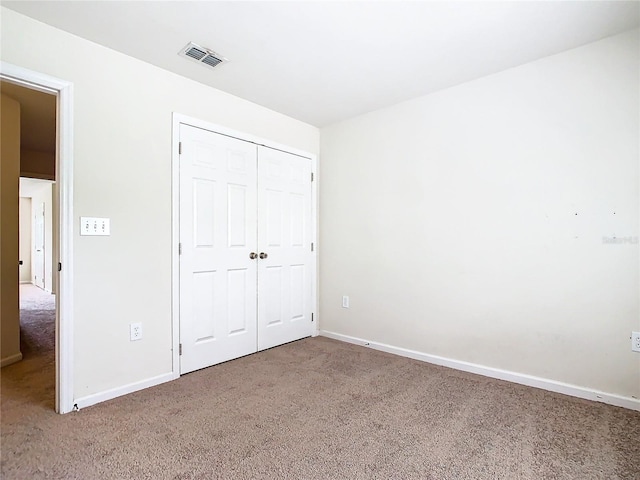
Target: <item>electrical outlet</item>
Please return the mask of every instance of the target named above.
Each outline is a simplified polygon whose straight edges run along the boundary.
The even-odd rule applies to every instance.
[[[349,308],[349,296],[343,296],[342,299],[342,308]]]
[[[632,350],[636,352],[640,352],[640,332],[632,332],[631,338]]]
[[[132,341],[141,340],[142,338],[142,325],[139,321],[138,323],[134,323],[130,324],[130,340]]]

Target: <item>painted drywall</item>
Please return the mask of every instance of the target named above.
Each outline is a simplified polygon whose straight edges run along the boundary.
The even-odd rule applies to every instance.
[[[31,259],[32,243],[31,230],[32,226],[31,203],[31,198],[25,197],[19,197],[19,259],[23,262],[19,267],[19,277],[20,283],[32,283],[31,266]]]
[[[2,8],[1,23],[1,57],[3,61],[74,82],[74,215],[77,221],[74,243],[74,388],[76,398],[136,384],[172,371],[171,316],[171,158],[172,111],[188,115],[313,153],[319,150],[319,129],[95,44]],[[79,216],[107,217],[111,219],[111,237],[78,237]],[[133,322],[142,322],[144,336],[141,341],[129,342],[129,324]]]
[[[639,36],[636,30],[321,129],[320,240],[320,326],[323,330],[453,359],[530,375],[628,397],[640,397],[640,355],[630,350],[630,332],[640,329],[639,294]],[[341,308],[341,296],[350,295],[350,309]]]
[[[20,151],[20,106],[17,101],[1,93],[0,128],[1,135],[0,154],[0,270],[0,355],[2,367],[21,360],[20,343],[19,302],[19,177]]]
[[[55,180],[55,154],[53,153],[36,151],[22,148],[21,151],[21,176],[25,177],[36,178],[51,180]]]

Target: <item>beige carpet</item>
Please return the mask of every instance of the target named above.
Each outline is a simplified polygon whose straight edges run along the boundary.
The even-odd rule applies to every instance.
[[[253,479],[640,479],[640,413],[467,374],[323,338],[307,339],[184,376],[179,380],[62,416],[53,413],[53,355],[51,342],[41,337],[52,338],[51,313],[35,300],[36,310],[24,317],[24,362],[2,369],[1,473],[3,479],[71,478],[84,479]]]

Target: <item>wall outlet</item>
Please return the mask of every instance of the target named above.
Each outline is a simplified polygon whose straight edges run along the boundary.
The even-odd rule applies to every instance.
[[[343,296],[342,299],[342,308],[349,308],[349,296]]]
[[[141,340],[142,338],[142,325],[139,321],[138,323],[134,323],[130,324],[130,340],[132,341]]]
[[[640,352],[640,332],[632,332],[631,338],[632,350],[636,352]]]

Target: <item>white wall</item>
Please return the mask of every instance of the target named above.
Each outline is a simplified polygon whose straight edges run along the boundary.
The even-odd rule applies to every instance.
[[[75,398],[81,397],[149,379],[171,372],[171,140],[172,112],[178,112],[314,153],[319,149],[319,131],[314,127],[97,45],[2,8],[1,29],[1,56],[4,61],[74,82],[74,213],[76,220],[74,286]],[[111,237],[77,237],[80,216],[111,217]],[[129,342],[129,323],[143,322],[144,339],[136,342]]]
[[[31,256],[32,244],[31,229],[32,225],[31,218],[31,198],[23,197],[19,197],[19,259],[23,262],[19,269],[19,275],[20,283],[32,283],[31,266]]]
[[[640,354],[630,351],[630,331],[640,330],[638,229],[639,211],[639,38],[636,30],[321,129],[320,240],[320,326],[323,330],[467,362],[526,374],[628,397],[640,397]],[[602,238],[615,236],[631,243],[605,244]],[[350,295],[351,309],[341,309],[341,295]]]

